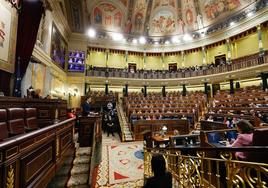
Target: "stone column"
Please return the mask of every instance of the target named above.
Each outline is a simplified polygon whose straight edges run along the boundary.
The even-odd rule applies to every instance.
[[[166,86],[163,86],[162,89],[162,96],[165,97],[166,97]]]
[[[204,84],[204,92],[207,96],[208,94],[208,83],[206,81]]]
[[[147,87],[148,86],[144,85],[144,97],[147,97]]]
[[[108,83],[105,83],[105,95],[108,95],[109,93],[109,88]]]
[[[268,88],[267,80],[268,76],[268,73],[261,73],[261,76],[260,74],[262,81],[262,87],[264,91]]]
[[[206,63],[206,47],[204,46],[202,46],[202,64],[205,65]]]
[[[186,96],[186,91],[187,93],[186,87],[186,86],[187,85],[183,84],[182,96]]]
[[[234,94],[235,93],[234,86],[234,80],[232,79],[230,79],[230,94]]]
[[[262,38],[262,34],[261,25],[259,25],[257,26],[258,36],[258,43],[259,51],[259,55],[262,56],[264,55],[263,45]]]
[[[128,96],[128,84],[125,84],[125,96]]]
[[[231,50],[230,39],[228,39],[230,38],[226,39],[227,53],[227,63],[230,64],[231,64]]]

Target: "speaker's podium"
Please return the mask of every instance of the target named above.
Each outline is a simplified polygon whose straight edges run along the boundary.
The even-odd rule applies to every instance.
[[[98,142],[101,141],[102,134],[101,131],[101,120],[102,122],[101,115],[98,113],[90,113],[89,115],[85,116],[80,116],[79,119],[79,124],[80,122],[79,129],[79,134],[78,141],[81,147],[92,147],[93,139]]]

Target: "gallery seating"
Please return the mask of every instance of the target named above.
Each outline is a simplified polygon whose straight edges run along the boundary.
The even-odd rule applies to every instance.
[[[24,109],[22,108],[8,108],[7,111],[8,117],[7,121],[9,133],[11,136],[25,133],[24,113]]]
[[[5,109],[0,109],[0,141],[1,141],[6,138],[8,137],[8,132],[7,125],[6,121],[7,123],[7,113]]]
[[[25,108],[25,129],[28,131],[30,131],[38,129],[37,116],[36,108]]]

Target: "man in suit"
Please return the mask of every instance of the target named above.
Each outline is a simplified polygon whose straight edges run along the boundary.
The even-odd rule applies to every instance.
[[[166,171],[166,164],[165,160],[163,156],[159,154],[155,154],[157,155],[153,155],[151,162],[152,170],[154,174],[154,176],[147,179],[146,184],[145,182],[144,188],[172,188],[172,176],[170,172]]]
[[[82,105],[83,111],[83,115],[88,115],[91,109],[91,105],[90,104],[92,100],[91,101],[91,97],[87,97],[84,104]]]

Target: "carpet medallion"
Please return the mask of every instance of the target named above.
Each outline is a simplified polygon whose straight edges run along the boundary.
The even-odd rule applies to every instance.
[[[109,180],[110,184],[114,184],[119,183],[141,179],[143,178],[144,169],[143,168],[143,157],[139,156],[140,155],[135,155],[136,152],[141,150],[143,146],[142,145],[141,143],[130,143],[132,144],[128,144],[112,145],[106,147],[108,147],[109,167]]]

